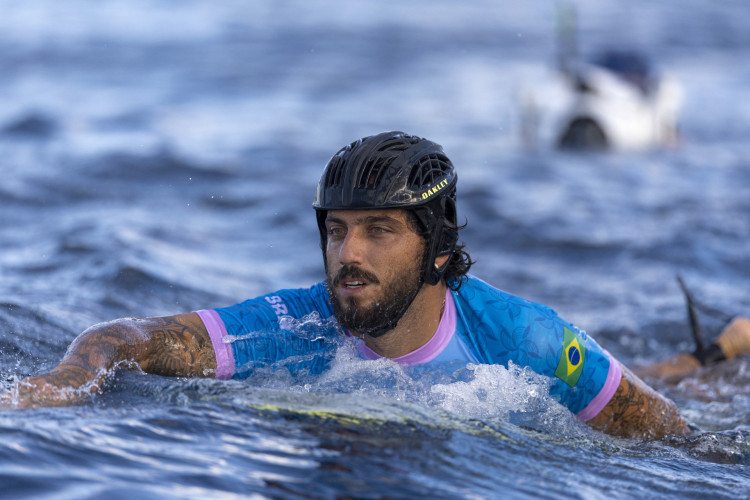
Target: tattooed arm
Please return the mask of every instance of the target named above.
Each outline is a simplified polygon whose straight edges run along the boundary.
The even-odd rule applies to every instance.
[[[193,313],[167,317],[143,319],[121,319],[93,326],[85,331],[71,344],[59,365],[49,372],[25,379],[17,384],[17,390],[1,398],[4,405],[16,407],[51,406],[70,404],[102,389],[103,384],[114,368],[122,366],[130,368],[140,367],[144,372],[168,376],[212,376],[216,366],[214,351],[208,334],[199,316]]]
[[[674,403],[657,392],[645,383],[622,364],[623,375],[619,386],[614,396],[598,415],[588,422],[593,427],[612,435],[633,438],[645,438],[656,439],[670,434],[681,435],[687,435],[689,430]]]

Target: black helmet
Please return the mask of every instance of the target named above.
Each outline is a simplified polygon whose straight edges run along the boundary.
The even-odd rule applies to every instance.
[[[316,211],[322,246],[324,253],[327,242],[325,219],[328,210],[391,208],[401,208],[413,211],[427,239],[427,250],[424,269],[421,277],[423,281],[435,285],[441,280],[447,268],[447,263],[439,269],[433,265],[436,256],[453,254],[458,237],[455,199],[457,175],[451,162],[444,152],[441,146],[429,140],[394,131],[363,138],[343,148],[333,156],[327,165],[319,181],[313,206]]]

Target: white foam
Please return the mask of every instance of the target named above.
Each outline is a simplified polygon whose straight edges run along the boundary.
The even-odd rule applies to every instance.
[[[338,349],[329,369],[320,375],[293,378],[286,369],[262,369],[253,374],[253,385],[260,383],[262,388],[328,396],[327,410],[385,418],[413,415],[415,411],[437,423],[446,412],[451,418],[513,424],[570,436],[581,434],[583,425],[549,393],[550,379],[513,364],[509,366],[470,364],[464,366],[448,365],[427,372],[423,367],[402,366],[388,359],[364,360],[357,355],[356,340],[349,339]],[[285,363],[274,366],[281,368]]]

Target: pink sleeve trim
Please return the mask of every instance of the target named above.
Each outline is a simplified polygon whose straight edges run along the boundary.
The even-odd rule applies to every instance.
[[[607,351],[610,363],[607,376],[604,385],[600,391],[588,405],[580,412],[576,415],[579,419],[585,422],[595,417],[607,405],[614,395],[620,383],[622,375],[622,371],[619,362]]]
[[[215,378],[220,379],[231,379],[234,374],[235,370],[234,356],[232,351],[231,344],[223,341],[227,334],[225,326],[218,313],[214,310],[200,310],[196,312],[203,322],[208,332],[214,348],[217,364]]]

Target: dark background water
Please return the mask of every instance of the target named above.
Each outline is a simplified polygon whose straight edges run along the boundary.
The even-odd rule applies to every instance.
[[[5,382],[54,367],[74,337],[89,325],[117,317],[161,315],[226,305],[279,288],[307,286],[323,277],[311,204],[314,185],[326,161],[342,144],[380,131],[399,129],[441,142],[459,169],[459,212],[469,223],[462,236],[476,262],[474,273],[501,288],[547,304],[584,329],[627,365],[655,361],[692,347],[676,273],[681,273],[698,298],[730,314],[748,313],[750,209],[750,55],[749,4],[742,1],[576,2],[582,56],[606,47],[636,47],[683,86],[682,142],[676,149],[612,154],[563,154],[546,147],[528,151],[519,140],[519,94],[531,86],[544,89],[553,74],[558,3],[434,2],[188,2],[138,1],[0,3],[0,361]],[[76,407],[0,413],[0,482],[8,498],[90,498],[381,497],[559,497],[743,498],[750,489],[750,363],[743,357],[675,384],[651,381],[674,400],[696,429],[690,438],[644,442],[612,439],[586,430],[544,397],[544,387],[511,370],[477,374],[471,385],[455,382],[425,396],[421,382],[394,368],[342,359],[335,374],[322,381],[287,380],[279,374],[247,382],[173,380],[128,373],[117,376],[105,394]],[[702,316],[708,336],[716,334],[721,321]],[[308,412],[336,412],[350,417],[326,418]]]

